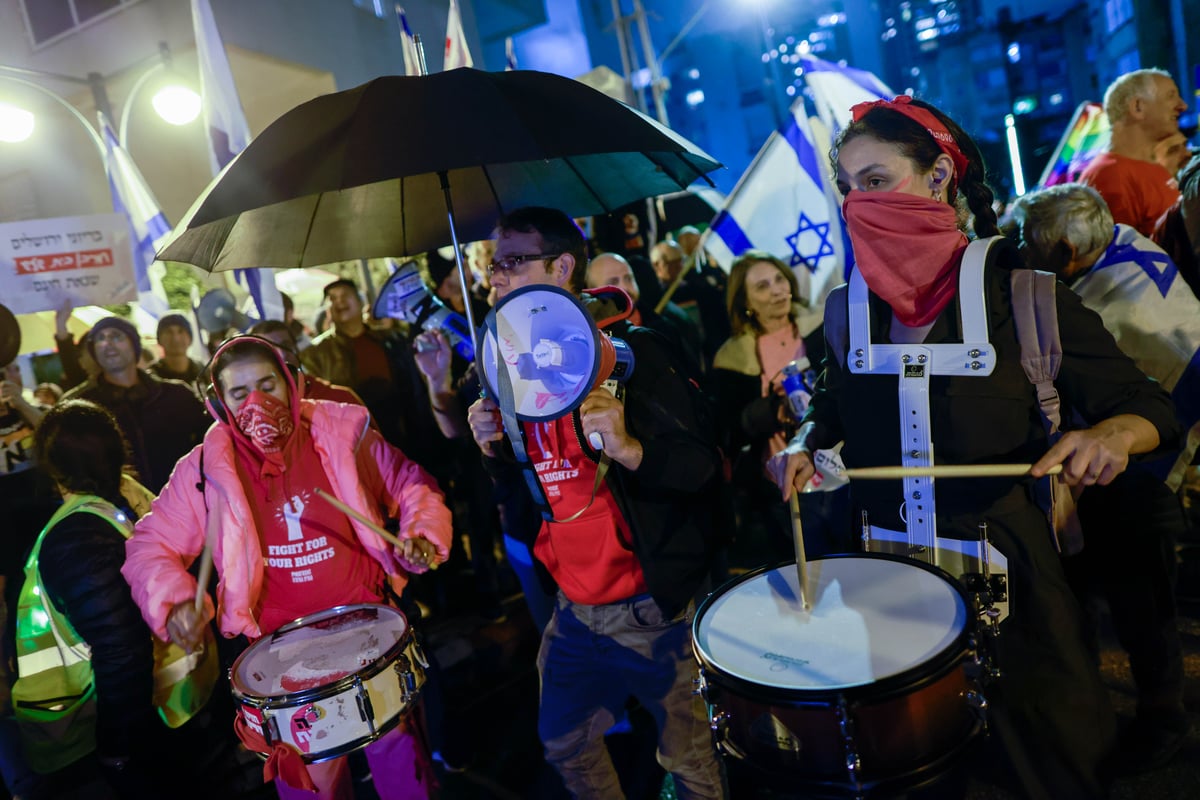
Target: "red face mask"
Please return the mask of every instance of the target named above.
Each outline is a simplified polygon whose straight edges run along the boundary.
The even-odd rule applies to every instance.
[[[294,424],[291,410],[288,404],[272,395],[256,390],[250,393],[235,415],[237,426],[263,453],[277,453],[283,448],[294,429]]]
[[[968,238],[957,228],[955,209],[946,203],[901,192],[874,192],[850,191],[843,205],[843,215],[852,244],[856,265],[871,291],[888,303],[896,317],[907,326],[918,327],[931,323],[954,297],[957,289],[957,273]]]

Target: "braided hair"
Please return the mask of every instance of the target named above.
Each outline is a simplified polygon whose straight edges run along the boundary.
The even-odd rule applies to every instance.
[[[930,134],[921,124],[902,114],[884,106],[877,106],[842,130],[836,140],[830,154],[836,172],[838,152],[844,144],[861,135],[894,145],[923,172],[930,170],[943,152]],[[982,238],[1000,234],[998,222],[993,206],[994,193],[986,183],[986,173],[984,161],[976,143],[960,126],[942,112],[930,104],[914,99],[912,105],[928,110],[945,126],[968,161],[964,174],[955,176],[949,187],[948,198],[957,208],[960,195],[973,219],[972,229],[976,236]]]

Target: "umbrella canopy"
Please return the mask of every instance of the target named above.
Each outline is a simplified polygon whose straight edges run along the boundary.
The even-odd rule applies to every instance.
[[[587,86],[565,77],[531,71],[487,72],[464,68],[426,76],[380,78],[353,89],[319,97],[286,113],[268,127],[214,180],[173,232],[158,257],[215,271],[251,267],[302,268],[353,258],[412,255],[451,243],[446,202],[452,202],[455,227],[462,242],[487,237],[500,214],[527,205],[551,205],[577,217],[603,213],[640,198],[680,190],[721,164],[663,125]]]

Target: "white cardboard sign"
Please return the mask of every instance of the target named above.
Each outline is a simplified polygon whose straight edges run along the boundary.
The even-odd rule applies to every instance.
[[[119,304],[137,299],[129,225],[125,216],[116,213],[22,221],[0,224],[0,301],[14,313],[19,314],[58,309],[68,300],[72,306]]]

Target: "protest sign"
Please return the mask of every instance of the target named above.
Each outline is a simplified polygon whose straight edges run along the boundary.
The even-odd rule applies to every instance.
[[[0,224],[0,295],[5,305],[18,314],[57,309],[66,301],[74,306],[118,304],[138,299],[133,268],[129,223],[125,216],[115,213],[23,221]]]

